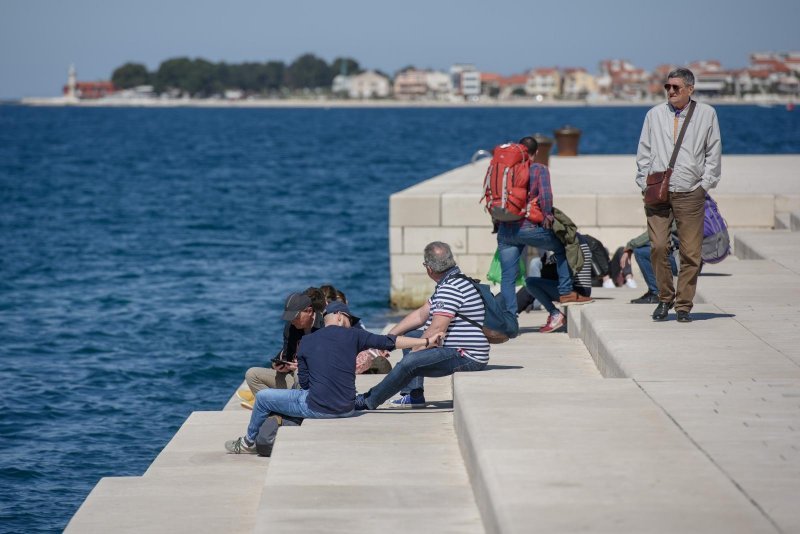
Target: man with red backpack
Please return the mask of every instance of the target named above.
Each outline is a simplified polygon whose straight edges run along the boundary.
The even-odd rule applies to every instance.
[[[532,161],[538,149],[538,142],[531,136],[526,136],[516,144],[502,145],[496,148],[485,179],[485,200],[488,210],[498,225],[497,239],[499,257],[502,270],[501,293],[505,307],[516,314],[517,306],[515,284],[518,274],[520,256],[526,246],[533,246],[542,251],[553,251],[558,275],[559,303],[564,304],[583,304],[592,300],[573,291],[573,281],[564,246],[552,230],[553,217],[553,200],[548,167]]]

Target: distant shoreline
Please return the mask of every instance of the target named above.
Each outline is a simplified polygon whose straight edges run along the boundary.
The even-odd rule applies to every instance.
[[[15,101],[7,101],[3,103],[39,107],[121,107],[176,108],[180,107],[203,108],[393,108],[528,108],[617,107],[651,107],[664,100],[632,101],[601,100],[593,101],[545,101],[539,102],[528,100],[459,102],[437,101],[363,100],[264,99],[244,100],[200,99],[123,99],[71,100],[60,97],[49,98],[25,98]],[[768,100],[748,101],[740,99],[699,99],[703,102],[713,105],[783,106],[793,103],[791,99],[775,97]]]

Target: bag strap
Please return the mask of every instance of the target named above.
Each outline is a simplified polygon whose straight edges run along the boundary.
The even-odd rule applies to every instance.
[[[458,278],[466,280],[472,283],[478,293],[479,297],[483,300],[483,298],[477,285],[478,281],[469,277],[462,273],[450,276],[453,278]],[[466,321],[477,328],[482,330],[483,326],[479,323],[465,316],[459,312],[455,312],[456,316]],[[484,301],[484,305],[486,308],[486,304]]]
[[[668,167],[668,169],[673,169],[676,162],[679,150],[681,145],[690,120],[693,114],[696,105],[696,101],[692,100],[690,103],[688,112],[685,120],[680,132],[673,151]]]

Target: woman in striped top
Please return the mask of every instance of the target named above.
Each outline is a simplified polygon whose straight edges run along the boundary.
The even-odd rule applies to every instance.
[[[550,333],[562,328],[566,322],[566,316],[555,306],[554,301],[559,299],[557,276],[553,277],[550,273],[556,271],[550,265],[554,267],[555,263],[552,253],[547,253],[543,259],[542,277],[526,277],[526,288],[532,296],[538,300],[549,313],[546,324],[540,329],[540,333]],[[582,269],[573,279],[574,290],[580,295],[587,297],[591,297],[591,278],[592,274],[591,251],[586,240],[583,235],[577,234],[584,260]]]

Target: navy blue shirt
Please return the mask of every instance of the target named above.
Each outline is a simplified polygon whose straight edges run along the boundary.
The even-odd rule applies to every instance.
[[[395,336],[386,336],[374,334],[359,328],[348,328],[331,325],[323,328],[302,338],[297,353],[299,382],[302,389],[310,391],[307,398],[308,406],[314,411],[331,414],[347,413],[353,410],[356,392],[355,383],[355,369],[356,357],[359,352],[371,348],[390,350],[395,349]]]

